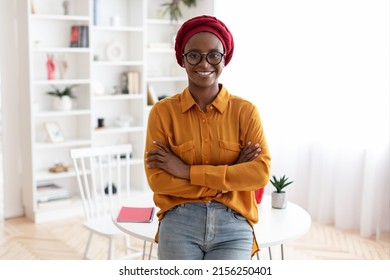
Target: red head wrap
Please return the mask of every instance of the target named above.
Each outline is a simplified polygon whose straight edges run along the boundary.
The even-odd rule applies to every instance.
[[[202,32],[208,32],[212,33],[218,37],[222,43],[224,48],[225,56],[225,66],[229,63],[232,57],[234,48],[234,43],[232,34],[223,22],[212,16],[202,15],[190,19],[183,24],[177,33],[176,37],[175,46],[176,58],[179,65],[183,67],[183,52],[186,44],[191,37],[197,33]]]

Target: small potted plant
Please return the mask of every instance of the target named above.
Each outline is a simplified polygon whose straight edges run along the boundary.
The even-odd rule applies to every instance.
[[[72,104],[71,99],[77,98],[73,95],[72,91],[75,86],[76,88],[76,85],[70,85],[72,86],[67,86],[63,89],[62,90],[54,86],[52,86],[54,90],[50,91],[47,92],[47,94],[52,96],[56,98],[53,99],[53,105],[54,109],[61,111],[68,111],[72,109]]]
[[[283,189],[289,185],[293,183],[293,181],[288,181],[288,178],[284,175],[278,179],[273,174],[272,179],[270,179],[271,184],[276,188],[276,191],[272,192],[272,206],[273,208],[282,209],[286,207],[287,203],[287,194]]]

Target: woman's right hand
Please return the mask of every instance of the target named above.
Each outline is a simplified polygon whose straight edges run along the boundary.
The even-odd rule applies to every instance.
[[[252,161],[252,160],[256,159],[261,151],[261,149],[258,143],[257,142],[254,146],[250,141],[242,148],[238,157],[234,163],[235,164],[243,163]]]
[[[161,148],[162,149],[158,149],[147,151],[145,160],[147,163],[147,168],[160,168],[164,170],[174,176],[183,179],[189,179],[190,175],[190,166],[184,163],[179,157],[174,154],[168,146],[163,143],[157,141],[153,141],[153,144]]]

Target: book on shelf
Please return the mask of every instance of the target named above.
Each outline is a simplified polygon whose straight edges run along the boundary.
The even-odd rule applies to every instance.
[[[129,72],[128,73],[128,93],[131,94],[135,94],[140,93],[139,80],[139,73],[135,71],[131,71]]]
[[[69,192],[64,188],[55,184],[48,184],[44,185],[41,185],[37,186],[36,196],[37,200],[38,203],[43,202],[48,202],[54,200],[64,199],[68,199],[72,197],[71,196]]]
[[[96,27],[99,23],[99,5],[100,0],[93,0],[93,23]]]
[[[80,34],[79,26],[71,26],[70,43],[70,47],[78,47],[78,43],[80,35],[79,32]]]
[[[124,222],[145,223],[149,223],[153,221],[154,211],[155,213],[155,207],[132,207],[122,206],[116,220],[118,221],[116,222]]]
[[[89,30],[88,26],[84,25],[81,25],[80,28],[80,34],[79,47],[86,48],[90,47],[89,46]]]
[[[42,201],[37,203],[38,208],[45,208],[56,207],[65,206],[69,205],[73,203],[73,201],[71,197],[67,197],[69,198],[52,199],[54,200]]]
[[[87,48],[89,45],[89,30],[88,26],[84,25],[73,25],[71,26],[70,43],[70,47],[74,47]]]

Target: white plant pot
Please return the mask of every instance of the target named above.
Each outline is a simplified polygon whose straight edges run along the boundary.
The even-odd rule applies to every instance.
[[[276,192],[272,192],[272,207],[278,209],[282,209],[286,208],[287,204],[287,193],[285,192],[281,192],[279,193],[275,191]]]
[[[60,111],[70,111],[72,108],[72,101],[70,97],[68,96],[64,96],[61,98],[55,97],[53,100],[53,106],[55,110]]]

